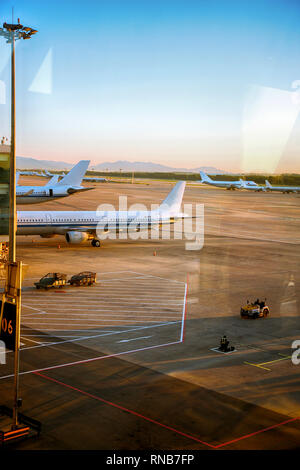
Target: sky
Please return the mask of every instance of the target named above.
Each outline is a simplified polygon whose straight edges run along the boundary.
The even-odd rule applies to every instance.
[[[213,166],[228,171],[300,172],[300,2],[292,0],[183,0],[92,0],[80,1],[0,0],[0,22],[11,21],[13,7],[14,19],[39,31],[28,41],[19,40],[16,49],[17,155],[42,159],[59,160],[73,163],[81,159],[90,159],[93,164],[116,160],[149,161],[179,168],[196,168],[200,166]],[[10,47],[0,36],[0,135],[10,136]]]

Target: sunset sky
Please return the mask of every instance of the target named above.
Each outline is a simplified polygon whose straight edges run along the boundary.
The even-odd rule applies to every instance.
[[[300,2],[293,0],[236,1],[232,0],[97,0],[76,1],[2,0],[0,4],[0,22],[11,21],[13,2],[15,18],[39,31],[30,41],[19,41],[16,51],[17,87],[17,155],[41,159],[62,160],[72,163],[82,159],[91,159],[94,164],[115,160],[150,161],[176,167],[195,168],[201,166],[213,166],[229,171],[300,171]],[[0,134],[9,136],[10,96],[10,47],[0,36]]]

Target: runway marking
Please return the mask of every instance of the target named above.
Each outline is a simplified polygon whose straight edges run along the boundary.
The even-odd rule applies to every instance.
[[[101,273],[101,279],[91,290],[85,287],[66,289],[64,297],[59,296],[60,292],[53,290],[47,293],[37,292],[33,289],[23,294],[24,308],[34,305],[30,310],[23,314],[22,327],[36,329],[56,337],[54,341],[47,341],[46,345],[61,344],[63,340],[67,342],[88,340],[97,337],[119,334],[124,330],[131,331],[146,327],[161,327],[165,325],[174,325],[178,323],[181,316],[181,326],[180,337],[183,338],[183,323],[186,307],[186,285],[182,282],[134,272],[123,271],[124,277],[121,272],[115,272],[116,277],[111,278],[111,273],[105,280],[105,273]],[[108,333],[106,327],[119,328],[120,333]],[[99,329],[104,328],[105,332],[95,335],[95,328]],[[83,335],[81,331],[83,325],[87,329]],[[182,286],[182,296],[179,292],[179,286]],[[71,329],[66,328],[65,324],[70,325]],[[132,298],[133,293],[136,298],[133,302]]]
[[[22,348],[22,351],[29,349],[33,349],[48,346],[56,345],[56,344],[60,345],[61,344],[74,342],[78,341],[82,341],[99,338],[105,336],[110,336],[116,334],[120,334],[147,329],[166,326],[173,324],[180,323],[180,321],[170,323],[170,322],[155,325],[141,326],[136,327],[134,326],[126,325],[127,329],[120,331],[111,331],[96,335],[88,336],[79,336],[74,339],[45,343],[41,343],[41,345]],[[43,329],[43,331],[56,332],[82,331],[88,331],[86,330],[79,330],[49,329]],[[8,376],[0,376],[0,379],[10,377]],[[98,331],[96,330],[89,330],[92,331]],[[172,344],[174,343],[169,343]]]
[[[31,308],[29,309],[35,310],[39,313],[37,314],[45,313],[47,312],[41,311],[41,309],[40,309],[26,305],[27,304],[22,304],[22,307]],[[22,316],[24,315],[22,312]]]
[[[81,317],[88,316],[92,320],[92,313],[107,311],[110,311],[106,309],[93,309],[91,313],[87,313],[83,312],[79,313],[75,313],[66,311],[62,312],[55,311],[51,312],[43,313],[43,316],[50,315],[53,317],[54,315],[59,316],[63,314],[62,319],[66,320],[66,315],[71,315],[75,317],[77,316]],[[136,311],[132,310],[125,311],[121,311],[126,313],[124,314],[113,314],[115,313],[101,314],[100,320],[103,317],[115,317],[136,318],[136,315],[127,315],[127,313],[141,313],[140,311]],[[164,312],[158,311],[156,312],[152,312],[152,315],[139,315],[139,318],[153,318],[155,314],[161,316],[159,317],[171,318],[175,316],[174,314],[179,312],[173,312],[173,314],[167,315],[170,312]],[[36,317],[29,314],[25,316],[28,319]],[[99,320],[99,316],[96,316],[95,319]],[[86,318],[82,318],[83,321],[86,321]],[[42,321],[39,318],[38,321]],[[72,309],[67,309],[70,310]]]
[[[124,299],[122,295],[122,300],[113,300],[107,299],[97,298],[89,299],[89,297],[85,298],[85,296],[72,296],[72,299],[61,299],[61,303],[65,305],[72,302],[72,301],[77,299],[80,300],[84,299],[85,302],[89,304],[100,304],[98,303],[117,304],[122,303],[135,304],[136,306],[136,301],[140,301],[144,304],[151,305],[154,303],[161,304],[161,298],[145,297],[140,297],[136,296],[134,300],[130,300],[131,295],[127,295]],[[182,305],[183,302],[182,299],[174,299],[174,296],[170,296],[170,300],[165,300],[166,305]],[[36,298],[32,299],[27,299],[40,304],[45,303],[49,303],[49,300],[52,300],[52,297],[44,298],[40,299]],[[37,310],[37,309],[29,306],[23,303],[24,306]],[[151,300],[151,302],[147,301]]]
[[[160,422],[151,418],[145,416],[133,410],[126,408],[121,405],[111,402],[100,397],[89,393],[65,383],[40,373],[36,372],[35,374],[43,378],[56,383],[72,390],[80,393],[90,398],[92,398],[115,408],[117,408],[130,414],[138,417],[176,433],[205,445],[213,448],[214,446],[193,436],[192,436]]]
[[[134,305],[135,309],[138,308],[141,310],[125,310],[120,307],[116,306],[114,309],[107,306],[107,308],[95,308],[92,306],[88,305],[80,307],[64,306],[64,305],[61,307],[57,307],[52,305],[50,306],[56,310],[54,311],[63,310],[65,313],[65,310],[85,310],[85,308],[91,308],[93,312],[99,311],[100,312],[110,311],[114,311],[119,308],[123,312],[128,313],[133,312],[140,313],[145,310],[144,306],[139,307],[135,306]],[[182,310],[165,307],[164,310],[168,310],[164,313],[174,312],[172,313],[178,313],[177,310],[181,311]],[[160,306],[157,305],[152,307],[147,307],[147,309],[156,309]],[[160,310],[156,312],[151,312],[154,313],[162,313],[162,310]],[[82,315],[85,313],[77,313],[77,315]],[[49,315],[49,310],[48,312],[44,312],[46,316],[48,313]],[[105,307],[105,305],[100,305],[101,307]],[[26,316],[32,315],[34,315],[31,313]],[[179,305],[182,306],[183,304]]]
[[[254,366],[268,371],[272,371],[273,370],[262,366],[266,365],[279,362],[280,361],[287,360],[285,359],[289,359],[293,356],[284,356],[284,357],[270,361],[266,362],[260,363],[257,364],[244,361],[245,364]],[[283,355],[279,353],[277,353],[280,355]]]
[[[175,341],[169,343],[154,345],[133,350],[125,351],[112,354],[85,359],[68,363],[65,363],[57,365],[45,367],[43,368],[26,371],[19,372],[19,376],[26,375],[51,370],[83,364],[100,360],[108,359],[114,357],[122,356],[127,354],[136,353],[143,351],[169,346],[182,343],[179,341]],[[14,377],[14,374],[10,374],[8,375],[0,377],[0,380],[6,379]],[[52,345],[65,343],[70,341],[61,341],[63,342],[52,343]],[[51,345],[51,343],[39,346],[40,347]],[[34,346],[29,349],[32,349],[38,346]],[[27,347],[23,349],[28,349]]]
[[[260,366],[262,365],[256,364],[255,364],[244,361],[244,365],[245,364],[253,366],[269,371],[271,371],[271,369]]]
[[[151,275],[152,274],[147,274],[146,276],[166,281],[171,282],[182,284],[184,285],[185,283],[184,281],[180,281],[173,279],[165,278],[157,276]],[[131,271],[133,273],[138,274],[138,273]]]
[[[117,343],[122,343],[134,341],[142,339],[147,339],[153,337],[151,336],[143,336],[145,337],[141,337],[129,339],[117,341]]]
[[[300,419],[300,417],[292,418],[288,419],[284,421],[245,435],[239,437],[226,442],[215,445],[202,440],[195,436],[189,434],[167,425],[155,419],[151,418],[133,410],[116,403],[107,400],[78,388],[66,383],[53,378],[41,373],[39,370],[33,373],[40,377],[58,384],[62,386],[77,392],[88,397],[96,400],[118,409],[119,409],[144,420],[169,430],[186,438],[197,442],[215,450],[243,440],[271,430],[296,421]]]
[[[237,352],[237,351],[236,347],[234,350],[225,352],[226,351],[222,351],[218,348],[212,348],[209,350],[223,354],[228,354],[232,353]]]
[[[187,305],[187,301],[188,285],[189,279],[187,274],[187,280],[185,286],[184,302],[183,307],[182,316],[182,320],[181,333],[180,338],[181,342],[184,342],[185,326],[186,317]]]

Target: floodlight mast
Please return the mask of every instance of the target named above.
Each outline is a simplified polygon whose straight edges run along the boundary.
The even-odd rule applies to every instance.
[[[18,24],[13,24],[3,23],[3,28],[0,28],[0,35],[6,39],[6,42],[11,44],[11,138],[10,161],[10,178],[9,201],[9,270],[12,266],[16,261],[16,238],[17,226],[16,203],[16,179],[15,126],[16,119],[15,118],[15,41],[21,39],[29,39],[38,30],[23,26],[18,18]],[[20,321],[21,299],[21,289],[22,263],[19,263],[20,267],[19,276],[19,291],[14,301],[16,304],[16,336],[14,362],[14,396],[13,419],[12,429],[18,428],[18,417],[19,399],[18,395],[19,385],[19,360],[20,338]]]
[[[23,26],[18,18],[18,24],[13,24],[3,23],[3,28],[0,28],[0,35],[4,37],[11,46],[11,138],[10,161],[10,182],[9,205],[10,209],[9,220],[9,262],[16,262],[16,233],[17,229],[16,206],[16,174],[15,133],[15,121],[16,123],[15,114],[15,41],[21,39],[28,39],[38,31],[25,26]]]

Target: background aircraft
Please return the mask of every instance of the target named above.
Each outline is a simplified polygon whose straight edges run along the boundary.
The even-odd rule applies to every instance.
[[[85,177],[84,176],[83,181],[92,182],[107,182],[107,179],[103,177]]]
[[[90,161],[82,160],[70,170],[71,171],[58,182],[59,175],[54,175],[50,181],[45,186],[17,186],[16,190],[17,204],[22,204],[39,203],[64,197],[66,197],[77,192],[86,191],[92,189],[81,186],[83,177],[89,165]]]
[[[267,179],[266,181],[265,179],[266,189],[268,191],[275,191],[285,193],[292,193],[290,192],[296,193],[300,192],[300,187],[294,186],[272,186]]]
[[[253,190],[254,191],[259,192],[266,191],[265,187],[261,186],[260,186],[256,183],[252,181],[247,181],[240,179],[241,185],[241,189]]]
[[[217,187],[219,187],[229,189],[236,189],[241,187],[241,182],[239,181],[215,181],[213,180],[202,171],[200,171],[201,181],[199,182]]]

